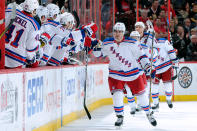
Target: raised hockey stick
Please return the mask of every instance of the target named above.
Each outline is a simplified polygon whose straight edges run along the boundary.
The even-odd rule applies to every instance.
[[[16,2],[13,3],[12,13],[11,17],[12,17],[9,24],[5,29],[0,35],[0,40],[2,38],[9,29],[15,20],[16,16]]]
[[[154,39],[154,35],[155,35],[153,31],[152,47],[151,48],[151,73],[152,73],[153,59],[153,49]],[[150,73],[150,84],[149,97],[149,107],[151,107],[151,98],[152,94],[151,96],[152,83],[152,78]]]
[[[85,76],[84,89],[84,100],[83,105],[86,113],[89,119],[90,120],[91,120],[91,116],[89,111],[86,105],[86,96],[87,82],[87,74],[88,60],[88,49],[86,49],[85,52],[84,56],[85,55],[84,59],[85,57]]]

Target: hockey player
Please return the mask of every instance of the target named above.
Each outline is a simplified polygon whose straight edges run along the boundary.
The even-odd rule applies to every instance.
[[[54,36],[60,32],[60,27],[59,29],[60,24],[57,19],[59,15],[60,11],[58,6],[54,4],[49,4],[48,3],[47,8],[49,11],[49,17],[48,21],[44,24],[42,25],[41,30],[42,32],[40,37],[41,45],[44,46],[43,49],[43,55],[40,60],[40,64],[41,66],[46,65],[49,59],[53,52],[53,44],[52,46],[51,41],[53,37]]]
[[[49,16],[49,11],[46,7],[40,6],[39,6],[36,11],[36,15],[35,18],[38,22],[40,25],[40,26],[45,23],[47,22],[48,14]]]
[[[139,65],[136,60],[137,59],[139,60],[143,68],[149,73],[150,73],[153,77],[155,72],[151,72],[150,61],[136,43],[137,40],[129,38],[124,37],[125,29],[126,31],[124,23],[117,22],[114,26],[113,29],[113,38],[108,38],[104,40],[101,49],[97,48],[95,52],[94,53],[95,56],[108,56],[110,61],[109,66],[109,79],[108,77],[109,87],[112,95],[114,107],[115,112],[118,119],[115,123],[115,126],[121,126],[123,123],[124,108],[123,101],[124,94],[123,92],[125,83],[128,86],[134,95],[137,95],[138,99],[139,102],[142,108],[145,112],[150,123],[155,127],[157,123],[153,116],[150,112],[149,107],[149,103],[147,95],[145,92],[145,89],[142,76],[140,76],[139,71]]]
[[[147,73],[147,77],[145,74],[144,69],[140,66],[139,65],[140,69],[139,67],[140,73],[140,75],[142,75],[144,82],[144,84],[146,88],[146,92],[148,95],[149,97],[150,93],[149,95],[150,89],[149,91],[150,86],[149,88],[150,84],[148,80],[147,82],[147,78],[151,78],[150,77]],[[129,93],[129,90],[127,90],[127,94],[130,94],[128,98],[127,96],[128,100],[128,102],[130,106],[131,110],[130,114],[131,112],[131,114],[135,114],[136,109],[135,100],[134,96],[130,95],[133,93]],[[139,42],[138,43],[140,47],[148,57],[151,62],[151,50],[147,45],[143,44],[142,44]],[[138,31],[133,31],[130,33],[130,37],[137,40],[140,41],[140,35]],[[153,59],[153,63],[155,64],[157,56],[157,51],[155,50],[157,49],[153,50],[153,55],[154,53]],[[138,112],[140,108],[139,107],[140,107],[139,104],[137,109]]]
[[[61,33],[55,35],[51,41],[52,46],[53,44],[53,49],[54,51],[50,57],[49,61],[48,62],[49,65],[54,65],[56,66],[61,64],[64,57],[68,57],[69,53],[69,50],[75,46],[76,40],[74,43],[74,39],[70,36],[72,35],[71,33],[75,23],[73,15],[70,13],[64,12],[66,13],[61,14],[60,19],[60,23],[62,26],[58,28],[60,28],[62,29]],[[81,37],[82,40],[82,35],[77,37]]]
[[[159,52],[158,61],[156,67],[157,72],[156,77],[153,82],[152,94],[153,104],[152,109],[157,110],[158,110],[159,106],[159,84],[160,80],[162,80],[164,86],[167,103],[170,109],[171,107],[172,109],[173,105],[171,100],[172,98],[172,89],[173,89],[172,85],[172,81],[171,79],[173,75],[173,68],[178,68],[178,60],[176,56],[176,52],[175,50],[168,40],[164,38],[159,38],[158,41],[158,47],[161,47],[157,49],[159,50]]]
[[[39,5],[37,0],[25,0],[23,4],[23,10],[21,11],[17,9],[16,10],[16,16],[15,20],[8,31],[7,30],[6,35],[5,42],[6,40],[5,51],[5,67],[8,68],[21,68],[25,67],[26,63],[32,64],[36,63],[35,58],[35,53],[37,50],[39,46],[39,31],[40,27],[36,20],[32,17],[32,13],[36,10]],[[6,24],[7,26],[10,22],[10,16],[12,12],[9,11],[13,9],[10,9],[6,10]]]
[[[48,62],[49,65],[56,65],[56,66],[61,64],[64,57],[68,58],[68,57],[70,50],[72,50],[76,53],[79,51],[83,50],[84,46],[86,46],[86,40],[88,36],[92,37],[92,33],[94,33],[95,34],[97,30],[97,27],[95,23],[88,24],[86,25],[82,28],[78,30],[73,30],[74,24],[75,24],[73,15],[70,13],[65,12],[65,13],[62,14],[60,18],[60,24],[63,26],[59,27],[63,30],[62,34],[61,32],[57,32],[59,33],[55,35],[51,41],[51,43],[55,48],[54,52],[52,53],[51,57]],[[99,42],[90,42],[91,46],[96,44]],[[58,46],[58,42],[60,46]]]

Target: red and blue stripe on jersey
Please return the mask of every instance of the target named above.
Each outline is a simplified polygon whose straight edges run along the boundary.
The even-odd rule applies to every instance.
[[[52,20],[48,20],[46,24],[43,25],[51,25],[55,27],[58,27],[56,26],[60,25],[60,23]]]
[[[118,71],[117,70],[113,70],[109,69],[109,74],[110,74],[113,75],[111,74],[119,76],[126,77],[134,76],[139,74],[139,69],[138,68],[134,68],[134,69],[127,71],[126,72],[122,70]]]
[[[172,64],[171,60],[168,61],[163,63],[157,66],[156,65],[156,70],[159,70],[164,68],[168,66],[171,66]]]
[[[26,61],[26,57],[23,56],[18,54],[19,53],[15,53],[15,52],[10,50],[6,48],[5,49],[5,56],[6,56],[12,59],[13,60],[14,60],[20,63],[25,64]]]
[[[41,60],[47,62],[49,58],[49,56],[45,54],[43,54],[43,58],[42,56]]]
[[[25,14],[17,9],[16,11],[16,15],[17,15],[23,18],[24,19],[29,21],[33,26],[35,30],[36,31],[40,29],[40,25],[39,24],[33,17],[25,15]]]
[[[56,65],[57,66],[61,64],[61,61],[58,60],[53,57],[52,56],[48,62],[53,65]]]

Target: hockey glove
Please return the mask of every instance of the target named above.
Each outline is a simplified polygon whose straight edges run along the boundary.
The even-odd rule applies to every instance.
[[[75,44],[75,43],[73,39],[72,38],[64,37],[62,40],[61,45],[65,47],[69,46],[67,45],[74,46]]]
[[[97,25],[95,23],[91,23],[86,25],[82,28],[88,33],[88,36],[92,37],[93,33],[94,35],[98,29]]]
[[[147,69],[146,67],[145,73],[147,76],[151,76],[152,79],[154,79],[156,74],[156,70],[153,66],[151,71],[151,67],[150,65]]]

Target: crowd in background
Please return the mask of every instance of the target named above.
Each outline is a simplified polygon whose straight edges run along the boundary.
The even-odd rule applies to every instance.
[[[154,36],[157,38],[168,38],[168,30],[170,30],[171,36],[171,42],[173,45],[177,50],[177,55],[180,60],[185,61],[196,61],[197,59],[197,1],[193,0],[171,0],[170,9],[170,22],[169,24],[168,15],[168,0],[139,0],[139,21],[143,21],[145,24],[148,19],[149,19],[153,22],[156,35]],[[117,7],[116,14],[116,21],[120,21],[125,22],[126,25],[128,30],[128,33],[132,31],[134,29],[133,27],[133,23],[135,23],[136,19],[136,12],[135,14],[136,6],[136,0],[116,0],[116,9]],[[124,19],[123,20],[121,16],[130,16],[128,17]],[[134,16],[132,18],[131,15],[132,15]],[[132,25],[129,24],[132,23]]]
[[[176,50],[177,48],[177,55],[180,60],[185,61],[193,61],[197,60],[197,0],[171,0],[170,9],[170,23],[168,17],[168,0],[139,0],[139,21],[143,21],[145,23],[149,18],[154,25],[154,29],[156,34],[155,37],[158,38],[168,38],[168,29],[171,35],[170,40]],[[127,30],[126,34],[128,35],[134,28],[134,24],[136,21],[136,0],[115,0],[115,21],[124,22],[126,26]],[[70,4],[71,6],[70,0],[41,0],[42,4],[55,3],[60,7],[62,13],[66,11],[69,12],[71,11]],[[112,15],[105,17],[105,19],[101,18],[103,26],[102,27],[102,33],[104,37],[112,35],[112,34],[108,32],[112,32]],[[17,0],[19,3],[24,1],[22,0]],[[8,3],[14,0],[7,0]],[[109,1],[103,0],[103,3]],[[107,17],[107,21],[105,23],[104,21]],[[112,14],[110,10],[107,10],[109,12]],[[105,3],[103,6],[107,6]],[[107,8],[102,8],[106,10]]]

